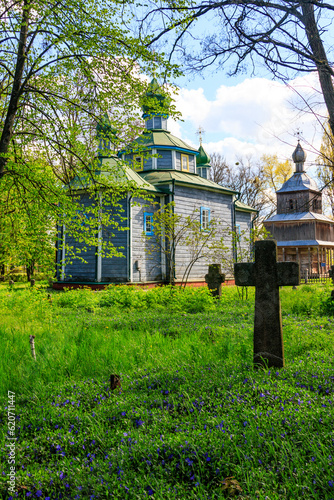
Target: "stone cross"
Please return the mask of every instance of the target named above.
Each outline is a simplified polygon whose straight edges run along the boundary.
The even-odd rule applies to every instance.
[[[239,286],[256,286],[255,299],[254,340],[254,355],[253,360],[254,366],[284,367],[284,359],[281,310],[280,304],[279,286],[298,285],[300,280],[299,271],[299,264],[294,262],[276,262],[277,256],[277,245],[275,240],[264,240],[255,242],[255,263],[239,263],[234,265],[235,284]]]
[[[334,265],[332,266],[331,267],[329,271],[329,276],[332,280],[333,285],[334,283]]]
[[[208,285],[208,287],[214,297],[221,297],[221,284],[226,281],[225,280],[225,274],[221,273],[221,268],[220,264],[213,264],[209,265],[209,270],[208,274],[205,275],[205,280]]]

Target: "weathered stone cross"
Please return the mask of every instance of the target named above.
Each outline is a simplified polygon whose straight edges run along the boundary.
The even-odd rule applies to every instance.
[[[213,264],[209,265],[209,270],[208,274],[205,275],[205,280],[208,285],[208,287],[214,297],[221,297],[221,290],[222,286],[221,285],[225,280],[225,274],[221,273],[221,266],[218,264]]]
[[[275,240],[255,241],[255,263],[239,263],[234,265],[235,284],[239,286],[256,286],[255,299],[254,340],[254,355],[253,360],[254,366],[284,367],[284,358],[281,311],[279,292],[279,286],[298,285],[300,280],[299,273],[299,264],[294,262],[276,262],[277,254],[277,246]]]
[[[332,266],[331,267],[329,271],[329,276],[332,280],[333,285],[334,283],[334,265]]]

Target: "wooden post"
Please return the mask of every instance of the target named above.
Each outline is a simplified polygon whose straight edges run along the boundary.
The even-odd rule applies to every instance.
[[[35,361],[36,361],[35,345],[34,342],[35,336],[33,335],[28,336],[30,337],[29,339],[31,350],[32,355]]]
[[[65,248],[66,240],[66,229],[64,223],[62,226],[62,241],[61,260],[61,275],[60,280],[63,281],[65,280],[65,264],[66,252]]]
[[[282,261],[285,262],[285,249],[283,246],[283,256]]]
[[[320,269],[319,254],[319,247],[317,247],[317,272],[320,278]]]

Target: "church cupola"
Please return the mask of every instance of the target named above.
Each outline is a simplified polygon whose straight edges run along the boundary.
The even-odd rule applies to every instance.
[[[304,171],[304,164],[306,159],[306,155],[298,139],[298,143],[296,148],[292,155],[292,158],[295,164],[295,172],[282,186],[276,193],[277,195],[277,214],[308,213],[306,212],[322,213],[322,194],[319,190],[316,182]]]
[[[300,144],[299,140],[296,148],[292,155],[293,162],[295,163],[295,172],[303,172],[304,170],[304,164],[306,160],[306,154]]]
[[[99,158],[108,157],[112,156],[115,151],[115,145],[113,142],[113,137],[115,140],[116,131],[111,125],[108,114],[106,113],[97,124],[96,129],[96,137],[98,141],[97,154]]]
[[[146,129],[149,130],[167,130],[167,125],[169,100],[167,96],[161,90],[161,88],[156,78],[153,78],[149,85],[148,90],[144,97],[142,106],[143,114],[142,116],[145,121]]]
[[[203,144],[201,144],[198,150],[199,153],[196,158],[197,174],[206,179],[208,178],[209,174],[209,168],[211,168],[210,161],[210,157],[205,151],[202,145]]]

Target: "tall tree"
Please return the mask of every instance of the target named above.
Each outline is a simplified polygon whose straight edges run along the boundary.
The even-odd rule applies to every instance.
[[[236,162],[234,166],[229,165],[225,160],[223,156],[218,153],[211,154],[211,160],[210,179],[226,187],[228,187],[240,193],[240,201],[250,206],[259,210],[259,217],[256,222],[261,222],[264,216],[273,213],[276,207],[272,193],[270,189],[269,190],[264,178],[264,171],[265,165],[261,162],[254,162],[252,157],[237,157]]]
[[[332,56],[333,46],[330,37],[327,33],[332,21],[334,10],[334,3],[321,0],[219,0],[192,2],[185,0],[164,0],[157,5],[153,2],[149,12],[142,21],[143,27],[150,19],[153,32],[152,41],[159,42],[166,34],[171,41],[171,32],[175,33],[174,39],[170,42],[171,52],[181,51],[189,67],[196,70],[201,70],[213,64],[221,68],[228,68],[229,73],[233,74],[245,70],[251,63],[254,73],[260,58],[275,76],[285,79],[289,76],[303,72],[317,71],[323,96],[328,112],[330,129],[334,135],[334,96]],[[205,29],[195,29],[196,21],[206,19]],[[187,46],[187,35],[191,36],[191,43]],[[195,39],[200,41],[197,53]],[[163,16],[163,25],[158,21]]]
[[[332,216],[334,219],[334,137],[328,127],[324,127],[324,130],[320,152],[321,153],[318,158],[318,162],[319,166],[317,169],[317,174],[320,181],[322,185],[323,192],[325,196],[325,199],[330,207]]]
[[[282,185],[285,182],[293,175],[293,171],[292,162],[289,160],[279,161],[277,154],[271,155],[266,154],[261,157],[262,169],[262,180],[266,184],[262,187],[264,187],[277,191]]]
[[[163,58],[150,50],[148,39],[138,40],[127,26],[131,25],[130,3],[110,0],[21,0],[14,2],[2,0],[0,6],[0,208],[1,232],[0,241],[5,238],[4,232],[14,219],[37,213],[36,207],[51,220],[62,218],[67,227],[73,225],[80,229],[80,203],[70,185],[66,191],[62,188],[74,177],[84,179],[81,187],[88,189],[95,200],[91,207],[92,229],[98,220],[105,225],[112,224],[112,214],[102,213],[96,189],[103,186],[112,188],[112,193],[102,198],[117,203],[126,190],[136,188],[128,185],[124,176],[113,164],[108,175],[97,175],[101,160],[96,156],[96,141],[91,139],[97,123],[109,111],[110,123],[106,139],[111,139],[115,147],[125,142],[128,135],[140,130],[140,97],[147,91],[147,83],[141,76],[141,72],[152,74],[157,65],[164,66],[166,76],[174,68],[164,62]],[[92,238],[96,231],[81,231],[81,238]],[[22,203],[15,203],[19,197]]]

